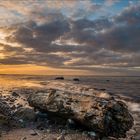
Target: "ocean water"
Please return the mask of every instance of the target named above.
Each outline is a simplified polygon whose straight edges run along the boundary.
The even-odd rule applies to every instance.
[[[64,76],[66,82],[67,81],[72,81],[75,77],[80,79],[80,81],[79,83],[87,85],[89,85],[93,88],[99,89],[100,90],[104,90],[112,94],[125,96],[129,98],[138,102],[140,102],[140,77],[131,77],[107,76]],[[40,87],[42,86],[48,81],[54,80],[56,76],[42,76],[24,75],[0,75],[0,90],[5,89],[16,87]]]
[[[98,77],[92,76],[94,77],[87,77],[83,78],[83,83],[93,86],[95,88],[102,89],[106,89],[106,91],[112,94],[123,95],[123,96],[127,96],[131,98],[140,102],[140,77],[117,77],[119,76],[115,77],[116,76],[112,77]]]

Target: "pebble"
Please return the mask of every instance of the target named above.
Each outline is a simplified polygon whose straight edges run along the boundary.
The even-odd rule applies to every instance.
[[[136,131],[132,129],[128,131],[127,134],[132,135],[136,134]]]
[[[13,102],[16,100],[13,98],[11,98],[10,101]]]
[[[14,93],[13,91],[12,96],[17,97],[19,96],[19,94],[15,92]]]
[[[30,135],[35,136],[37,135],[37,132],[34,130],[30,130]]]
[[[88,135],[91,137],[96,137],[96,133],[93,131],[89,132],[88,131]]]
[[[17,109],[16,108],[16,106],[14,105],[10,108],[13,110]]]
[[[20,139],[22,140],[27,140],[27,137],[23,137],[23,138]]]
[[[20,104],[17,104],[17,109],[18,109],[24,106]]]
[[[46,130],[48,134],[49,133],[52,131],[49,129]]]
[[[89,133],[87,131],[83,131],[82,134],[83,135],[87,135]]]
[[[72,119],[68,119],[67,122],[67,127],[69,128],[73,128],[74,129],[76,125],[74,121]]]

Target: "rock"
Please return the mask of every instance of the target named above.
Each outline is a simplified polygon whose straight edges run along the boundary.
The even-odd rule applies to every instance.
[[[12,110],[16,110],[16,106],[14,105],[12,105],[11,108]]]
[[[40,130],[44,130],[46,127],[46,122],[40,121],[39,121],[36,126],[37,129]]]
[[[92,132],[88,132],[88,136],[92,137],[96,137],[96,134],[93,130]]]
[[[76,124],[75,123],[72,119],[68,119],[67,122],[67,127],[70,128],[75,128]]]
[[[27,137],[23,137],[23,138],[20,139],[22,140],[27,140]]]
[[[19,94],[15,92],[14,93],[13,91],[12,96],[17,97],[19,97]]]
[[[132,129],[128,131],[127,134],[131,135],[135,135],[136,133],[136,131]]]
[[[36,116],[36,115],[33,109],[29,108],[19,108],[15,113],[14,115],[18,118],[23,120],[24,121],[34,121]]]
[[[6,101],[9,101],[10,99],[8,97],[3,99]]]
[[[19,119],[20,124],[21,123],[23,123],[25,122],[21,119]]]
[[[22,107],[23,107],[23,105],[18,103],[17,106],[18,109]]]
[[[140,133],[139,135],[135,136],[135,140],[140,140]]]
[[[39,119],[37,118],[42,119],[47,119],[48,116],[47,113],[44,113],[39,111],[37,112],[36,113],[36,118]]]
[[[0,114],[0,125],[9,124],[9,118],[6,116],[2,114]]]
[[[68,119],[72,119],[73,120],[78,124],[82,125],[85,127],[102,135],[115,137],[117,138],[126,136],[126,131],[128,131],[133,125],[133,119],[127,108],[127,107],[123,102],[114,100],[115,99],[108,98],[110,99],[106,98],[99,97],[95,95],[94,96],[70,92],[63,91],[59,90],[55,90],[51,89],[52,90],[48,90],[48,92],[44,93],[39,92],[35,94],[31,94],[28,99],[29,105],[36,108],[41,111],[46,112],[47,112],[49,116],[58,116],[64,119],[64,120]]]
[[[55,80],[64,80],[64,77],[56,77]]]
[[[103,88],[99,90],[103,91],[107,90]]]
[[[10,98],[10,102],[12,102],[12,104],[15,100],[15,98]]]
[[[81,81],[77,78],[74,78],[73,81],[79,81],[77,82]]]
[[[34,130],[30,130],[30,135],[35,136],[37,135],[37,132]]]
[[[57,140],[65,140],[65,139],[64,135],[59,135],[61,136],[57,137]]]
[[[2,99],[0,99],[0,114],[1,114],[10,118],[12,118],[14,112],[13,111],[10,107],[9,104]]]
[[[49,129],[46,130],[48,134],[49,133],[52,131]]]

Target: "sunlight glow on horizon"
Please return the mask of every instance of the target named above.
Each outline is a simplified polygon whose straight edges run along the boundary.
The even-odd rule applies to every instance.
[[[66,69],[61,69],[57,68],[57,69],[49,67],[44,66],[30,65],[1,65],[0,68],[0,74],[25,74],[29,75],[27,74],[31,75],[29,74],[34,75],[86,75],[90,73],[86,70],[82,70]]]

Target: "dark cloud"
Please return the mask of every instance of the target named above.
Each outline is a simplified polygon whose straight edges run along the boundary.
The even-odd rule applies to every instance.
[[[140,40],[140,5],[136,5],[138,6],[133,6],[128,8],[122,12],[119,16],[114,17],[115,22],[113,27],[106,32],[98,36],[102,38],[102,45],[106,48],[116,51],[123,52],[131,52],[129,53],[140,51],[140,46],[139,48]]]
[[[112,18],[103,17],[99,19],[91,20],[86,18],[75,20],[70,19],[65,17],[61,14],[51,14],[43,18],[47,18],[39,24],[35,21],[28,22],[21,26],[18,26],[14,33],[8,37],[7,36],[7,41],[12,42],[17,42],[22,45],[22,49],[27,48],[33,48],[34,52],[27,53],[23,51],[20,55],[12,56],[6,59],[0,61],[0,63],[10,64],[20,64],[27,63],[32,64],[45,65],[54,67],[58,68],[66,68],[70,67],[72,68],[95,69],[95,67],[93,66],[109,67],[110,69],[114,67],[117,68],[136,67],[140,67],[140,56],[139,58],[140,48],[139,46],[140,42],[140,5],[136,6],[130,7],[119,15]],[[56,53],[56,52],[63,53],[65,54],[61,56]],[[11,51],[14,49],[9,47],[7,51]],[[56,43],[56,39],[60,41],[60,44]],[[77,45],[73,44],[77,42]],[[70,44],[67,43],[70,42]],[[55,53],[57,54],[51,54]]]
[[[130,7],[123,11],[120,15],[115,18],[116,21],[119,22],[125,23],[131,25],[139,24],[140,22],[140,5],[139,4],[137,5],[134,6],[134,5]]]
[[[36,23],[32,22],[30,22],[24,25],[25,26],[18,27],[16,31],[11,36],[7,37],[7,41],[17,42],[23,45],[23,46],[28,48],[28,47],[36,49],[38,51],[44,51],[48,52],[57,49],[56,46],[52,45],[54,46],[51,45],[52,41],[53,41],[60,38],[60,36],[64,34],[64,33],[70,31],[69,24],[66,20],[54,20],[54,21],[47,23],[46,23],[42,25],[37,25]]]
[[[140,33],[140,26],[138,25],[132,26],[134,25],[128,26],[130,25],[126,25],[124,26],[114,27],[107,32],[103,34],[99,35],[99,37],[100,37],[102,41],[101,42],[102,47],[113,50],[113,51],[126,52],[131,52],[129,53],[133,52],[140,51],[139,42],[140,44],[140,37],[139,39]]]

